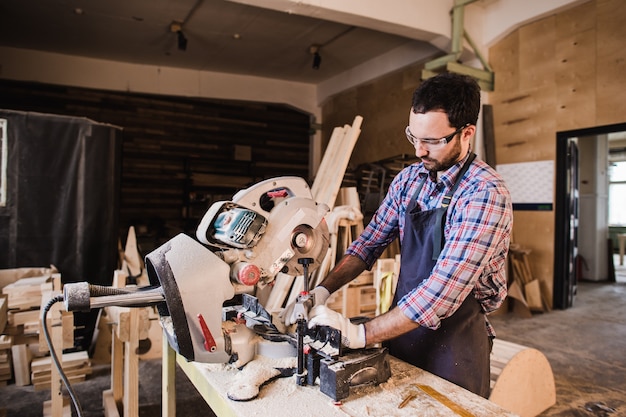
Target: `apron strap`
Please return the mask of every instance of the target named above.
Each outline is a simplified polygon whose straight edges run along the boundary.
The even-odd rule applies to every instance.
[[[436,218],[436,223],[433,236],[433,251],[432,260],[437,260],[445,243],[445,236],[444,232],[447,209],[455,192],[460,184],[463,177],[468,170],[470,165],[476,157],[476,154],[472,152],[460,170],[454,185],[444,197],[441,205],[439,209],[440,213],[439,212]]]

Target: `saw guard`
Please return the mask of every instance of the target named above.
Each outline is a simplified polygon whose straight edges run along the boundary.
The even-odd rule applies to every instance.
[[[192,238],[183,234],[179,234],[146,256],[146,267],[151,286],[161,285],[166,302],[157,304],[159,315],[170,344],[177,352],[188,360],[209,363],[227,363],[233,353],[228,351],[222,328],[222,304],[234,296],[234,289],[229,279],[230,267],[216,255]],[[198,315],[203,316],[207,327],[215,343],[215,349],[208,351],[204,348],[205,341]]]

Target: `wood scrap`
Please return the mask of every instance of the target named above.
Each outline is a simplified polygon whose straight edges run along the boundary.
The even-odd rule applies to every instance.
[[[85,380],[86,376],[92,373],[91,363],[87,351],[79,351],[77,352],[67,353],[62,355],[62,368],[69,380],[77,382]],[[53,364],[50,355],[42,358],[34,359],[31,364],[31,371],[30,378],[36,390],[43,389],[51,389],[52,370]]]
[[[551,367],[546,357],[538,350],[525,346],[495,338],[490,358],[491,384],[491,391],[489,400],[521,416],[536,416],[556,403],[555,383]]]
[[[34,308],[39,308],[41,300],[42,289],[52,290],[52,282],[50,276],[43,276],[39,277],[32,277],[19,279],[19,280],[6,286],[2,290],[3,294],[8,295],[8,309],[27,310]]]
[[[509,287],[514,283],[520,291],[515,293],[515,299],[523,298],[523,305],[533,312],[541,312],[545,311],[545,298],[542,294],[542,289],[538,280],[534,278],[532,273],[529,259],[530,249],[524,248],[516,244],[511,244],[509,252],[509,256],[510,272],[512,276],[512,282]],[[512,293],[512,288],[509,289],[509,294]]]
[[[20,345],[14,345],[11,347],[15,384],[17,386],[23,386],[30,385],[30,351],[26,345],[22,344]]]
[[[117,337],[123,342],[126,342],[130,340],[131,331],[138,331],[139,340],[147,339],[151,325],[150,320],[150,307],[136,308],[138,307],[126,307],[110,306],[105,308],[107,313],[107,317],[111,322],[116,324],[115,329]],[[133,329],[131,322],[132,313],[136,310],[137,316],[137,327]]]
[[[360,134],[363,117],[357,115],[354,120],[352,125],[346,125],[343,127],[336,127],[333,131],[329,143],[319,167],[317,175],[311,189],[314,198],[317,202],[326,204],[332,209],[334,205],[353,150]]]
[[[3,333],[7,323],[8,319],[8,303],[7,296],[3,295],[0,295],[0,334]]]
[[[7,335],[0,335],[0,384],[4,384],[12,378],[12,368],[11,357],[10,353],[12,344],[12,337]]]

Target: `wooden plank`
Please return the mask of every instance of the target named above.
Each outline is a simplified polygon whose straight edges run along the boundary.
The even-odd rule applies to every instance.
[[[129,341],[133,332],[137,330],[138,334],[139,340],[147,339],[151,324],[149,307],[137,308],[111,306],[106,308],[107,314],[107,319],[117,324],[115,328],[118,338],[123,342]],[[135,314],[137,318],[136,327],[132,327],[131,318]]]
[[[11,346],[15,384],[17,386],[25,386],[30,384],[30,351],[26,345],[20,344],[22,345],[15,345]]]
[[[87,351],[79,351],[77,352],[66,353],[62,354],[63,369],[68,369],[84,367],[91,365]],[[52,359],[49,355],[45,357],[32,359],[31,370],[33,373],[48,372],[53,368]]]
[[[162,350],[163,354],[162,361],[162,417],[176,417],[176,386],[175,382],[176,370],[176,353],[169,344],[167,336],[163,333],[162,342],[163,340]]]
[[[120,414],[111,389],[103,391],[103,401],[104,417],[119,417]]]
[[[50,379],[51,405],[50,412],[52,416],[57,417],[61,416],[63,412],[64,395],[62,390],[63,386],[59,370],[56,366],[50,366]],[[55,355],[58,358],[60,367],[63,368],[64,364],[63,351],[63,331],[62,324],[51,327],[51,345],[50,349]],[[38,386],[41,387],[47,385],[46,383],[39,383]]]
[[[16,326],[21,325],[32,322],[38,322],[40,313],[40,310],[26,310],[8,311],[8,324],[11,326]]]
[[[41,277],[31,277],[19,279],[19,280],[6,286],[2,290],[3,294],[8,295],[8,309],[27,310],[40,307],[42,289],[52,289],[51,276],[43,276]]]
[[[4,334],[0,334],[0,350],[10,349],[13,343],[13,337],[9,335]]]
[[[70,401],[69,397],[64,397],[63,402],[63,406],[62,417],[72,417],[72,410],[70,406]],[[43,416],[46,417],[50,416],[57,417],[52,414],[52,400],[48,400],[43,402]]]
[[[7,323],[8,319],[8,303],[7,296],[3,295],[0,295],[0,334],[2,334],[3,333]]]
[[[138,417],[139,413],[139,372],[137,351],[139,344],[139,309],[132,308],[129,315],[129,323],[130,329],[128,341],[124,342],[124,408],[123,413],[124,417]]]
[[[123,406],[124,388],[123,389],[124,381],[124,343],[117,337],[117,333],[115,329],[116,325],[112,326],[112,335],[111,339],[112,343],[111,348],[111,391],[116,404],[119,408]]]
[[[363,117],[357,115],[354,119],[352,125],[347,125],[342,129],[337,127],[334,131],[331,140],[322,160],[318,173],[311,190],[316,201],[328,205],[331,210],[334,207],[337,195],[356,142],[360,134]]]

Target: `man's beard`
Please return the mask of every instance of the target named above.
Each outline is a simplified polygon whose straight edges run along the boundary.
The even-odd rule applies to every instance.
[[[423,165],[431,172],[437,172],[444,171],[448,169],[453,166],[461,160],[461,150],[462,152],[460,141],[455,138],[453,148],[445,155],[440,159],[431,159],[428,157],[422,158]]]

